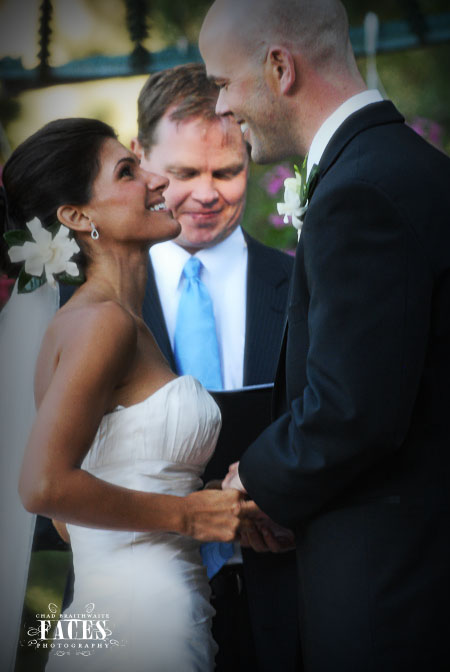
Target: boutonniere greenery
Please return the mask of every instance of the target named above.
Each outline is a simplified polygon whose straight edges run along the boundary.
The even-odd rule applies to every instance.
[[[319,168],[317,164],[314,164],[310,172],[308,179],[306,181],[307,163],[307,157],[305,157],[301,170],[298,169],[297,165],[294,165],[295,177],[286,178],[284,182],[284,202],[277,204],[278,214],[284,216],[284,224],[289,223],[289,218],[291,218],[292,225],[297,229],[299,239],[304,218],[314,190],[317,184],[319,176]]]
[[[39,219],[35,218],[26,224],[27,229],[9,231],[3,234],[10,248],[8,253],[12,263],[25,262],[19,274],[17,289],[18,293],[30,293],[47,282],[54,288],[57,280],[62,283],[71,284],[80,284],[84,281],[84,277],[77,265],[71,258],[81,250],[75,240],[70,237],[70,231],[67,227],[58,224],[48,229],[44,228]]]

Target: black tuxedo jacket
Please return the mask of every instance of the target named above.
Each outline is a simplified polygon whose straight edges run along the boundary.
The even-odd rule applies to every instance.
[[[334,134],[320,162],[320,179],[309,205],[297,251],[288,308],[288,318],[274,391],[274,422],[245,453],[240,462],[240,476],[251,497],[274,519],[296,530],[298,542],[302,643],[308,671],[448,670],[449,658],[444,646],[450,635],[448,612],[450,559],[450,159],[417,136],[389,101],[369,105],[350,116]]]

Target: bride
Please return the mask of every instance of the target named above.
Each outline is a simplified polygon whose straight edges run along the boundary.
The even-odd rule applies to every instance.
[[[202,541],[230,541],[238,535],[242,497],[236,490],[201,490],[201,474],[212,453],[220,428],[220,414],[214,401],[192,376],[175,377],[142,319],[141,310],[145,289],[149,245],[175,237],[181,229],[163,202],[167,179],[142,170],[136,157],[119,143],[112,129],[98,120],[64,119],[50,123],[19,146],[4,166],[0,214],[13,261],[26,261],[10,303],[2,313],[3,325],[17,311],[28,312],[33,304],[57,307],[57,293],[52,284],[65,273],[75,277],[84,269],[86,280],[64,307],[58,310],[45,331],[35,367],[34,392],[37,411],[29,436],[20,473],[19,491],[25,510],[66,522],[73,549],[75,576],[74,600],[69,616],[86,620],[92,612],[104,616],[105,647],[90,648],[90,656],[76,648],[52,648],[47,669],[146,672],[208,671],[214,668],[215,645],[210,634],[211,616],[208,581],[200,559],[199,546]],[[15,491],[19,478],[8,438],[5,479]],[[27,551],[14,556],[14,543],[5,556],[20,575],[27,562]],[[29,336],[40,345],[39,323],[30,321],[17,332],[17,339]],[[21,408],[7,411],[9,424],[23,425],[25,402],[21,396]],[[28,539],[31,529],[13,516],[6,530],[15,527]],[[12,577],[2,575],[2,584],[21,585]],[[59,633],[69,625],[62,614]],[[64,641],[78,640],[73,631]],[[75,264],[71,256],[79,249]]]

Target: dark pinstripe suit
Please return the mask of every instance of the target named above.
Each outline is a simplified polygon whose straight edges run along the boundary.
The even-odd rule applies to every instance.
[[[280,555],[258,554],[248,549],[243,549],[244,568],[251,621],[258,660],[258,670],[267,672],[299,670],[299,641],[297,623],[296,586],[296,570],[294,552]],[[244,232],[248,250],[246,332],[244,356],[244,386],[273,382],[275,375],[285,317],[289,283],[293,262],[286,254],[263,245]],[[155,280],[153,268],[150,262],[149,275],[143,309],[143,316],[171,367],[176,369]]]

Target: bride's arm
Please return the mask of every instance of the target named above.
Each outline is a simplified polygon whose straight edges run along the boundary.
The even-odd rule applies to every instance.
[[[29,510],[64,522],[98,528],[137,531],[160,530],[183,533],[201,540],[232,540],[238,529],[241,496],[236,492],[202,491],[184,497],[140,492],[110,484],[79,468],[93,440],[102,417],[112,407],[114,390],[123,382],[136,356],[136,326],[130,315],[116,304],[109,302],[84,311],[83,320],[72,320],[65,336],[58,363],[50,383],[41,400],[26,450],[20,479],[19,490],[24,506]],[[64,315],[64,321],[72,318]]]

